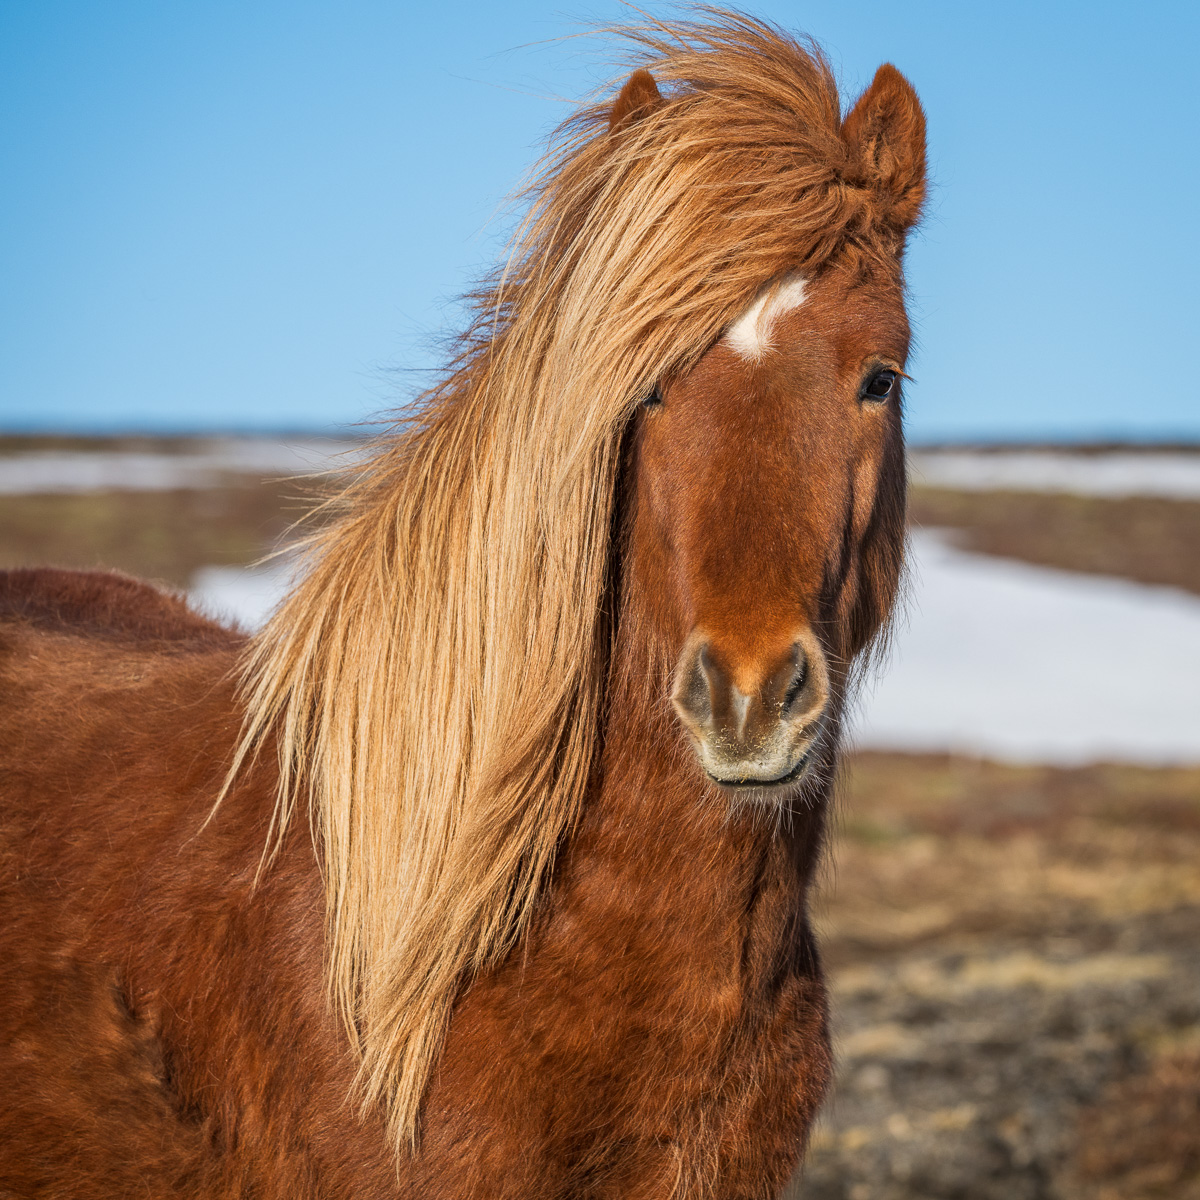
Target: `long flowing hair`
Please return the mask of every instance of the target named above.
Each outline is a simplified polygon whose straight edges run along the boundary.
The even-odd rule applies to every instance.
[[[447,373],[359,470],[308,547],[304,577],[250,646],[242,689],[248,715],[234,774],[267,744],[277,746],[280,768],[273,837],[281,837],[300,808],[310,812],[327,892],[327,983],[360,1059],[361,1101],[382,1106],[398,1153],[415,1140],[420,1103],[461,987],[520,941],[579,808],[596,756],[608,659],[607,597],[619,448],[632,411],[657,380],[692,364],[765,281],[787,270],[814,271],[847,246],[869,246],[882,228],[878,197],[848,179],[836,81],[818,50],[748,17],[708,9],[699,21],[624,27],[633,62],[651,69],[664,98],[630,126],[609,130],[611,100],[584,107],[561,127],[528,192],[528,210],[506,267],[474,296],[474,318]]]

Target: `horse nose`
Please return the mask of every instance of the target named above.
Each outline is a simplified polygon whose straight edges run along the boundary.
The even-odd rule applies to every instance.
[[[690,667],[683,672],[682,686],[677,696],[677,706],[697,725],[710,724],[720,729],[723,736],[740,745],[749,746],[761,737],[798,699],[809,677],[807,655],[799,642],[793,643],[784,655],[761,671],[741,671],[737,679],[709,640],[695,647]]]
[[[719,784],[757,786],[789,781],[797,775],[815,739],[829,697],[824,657],[814,637],[797,636],[784,650],[756,656],[734,656],[705,635],[694,635],[685,647],[677,668],[673,703],[681,720],[696,742],[703,767]]]

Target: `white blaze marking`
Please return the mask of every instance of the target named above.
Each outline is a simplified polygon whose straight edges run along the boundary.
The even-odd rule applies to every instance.
[[[744,313],[728,327],[723,339],[736,353],[752,361],[759,361],[764,353],[772,348],[771,336],[775,322],[784,314],[800,306],[805,300],[805,279],[800,273],[793,273],[763,287]]]

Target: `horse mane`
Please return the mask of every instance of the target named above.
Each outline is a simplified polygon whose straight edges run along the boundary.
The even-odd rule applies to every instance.
[[[637,405],[657,380],[692,365],[763,283],[787,270],[815,271],[838,255],[894,253],[899,239],[884,197],[856,180],[843,142],[837,83],[820,51],[760,21],[711,9],[698,22],[648,23],[620,30],[663,89],[663,101],[610,131],[611,98],[583,108],[560,128],[532,183],[507,267],[473,296],[474,318],[443,381],[429,390],[327,507],[330,519],[307,541],[304,576],[249,647],[242,684],[247,719],[230,780],[272,741],[280,763],[273,846],[303,807],[309,809],[327,891],[327,984],[360,1058],[361,1104],[382,1105],[397,1152],[415,1143],[419,1107],[457,995],[470,978],[505,955],[525,933],[594,769],[609,661],[612,528],[622,435]]]

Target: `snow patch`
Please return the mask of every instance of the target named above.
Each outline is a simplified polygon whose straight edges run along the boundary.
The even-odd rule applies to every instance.
[[[923,751],[956,751],[1009,760],[1069,763],[1108,760],[1166,763],[1200,762],[1200,598],[1177,590],[1047,568],[959,551],[934,531],[922,531],[911,536],[911,590],[899,621],[889,669],[861,696],[855,741],[865,747]]]
[[[1137,452],[1117,451],[1092,454],[1049,451],[917,451],[910,452],[909,463],[912,482],[935,487],[974,491],[1008,490],[1063,493],[1107,497],[1154,496],[1178,499],[1200,499],[1200,453],[1156,451]]]

